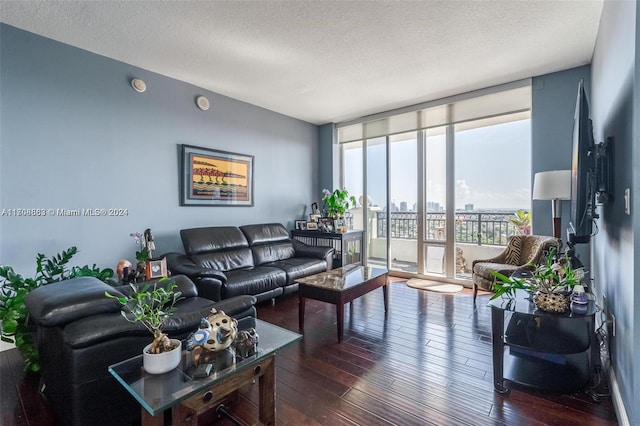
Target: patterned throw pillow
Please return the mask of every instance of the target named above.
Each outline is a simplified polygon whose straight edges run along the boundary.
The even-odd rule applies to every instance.
[[[506,259],[506,263],[512,265],[519,265],[521,257],[522,249],[522,236],[511,236],[507,246]]]

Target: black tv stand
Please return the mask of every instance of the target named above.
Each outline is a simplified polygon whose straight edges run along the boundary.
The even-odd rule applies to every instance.
[[[579,314],[569,311],[563,314],[548,313],[537,309],[524,290],[517,290],[515,300],[498,299],[490,300],[492,329],[494,386],[496,393],[507,393],[509,389],[506,384],[550,392],[570,393],[586,388],[593,378],[594,368],[598,355],[595,333],[595,317],[596,309],[594,301],[589,301],[586,313]],[[505,316],[509,317],[505,328]]]

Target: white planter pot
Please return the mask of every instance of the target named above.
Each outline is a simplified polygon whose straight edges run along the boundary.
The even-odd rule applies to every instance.
[[[147,345],[143,350],[143,365],[146,372],[152,374],[161,374],[170,371],[178,366],[181,362],[182,350],[181,342],[176,339],[171,339],[172,342],[177,342],[178,346],[171,351],[158,354],[152,354],[146,353],[152,344]]]

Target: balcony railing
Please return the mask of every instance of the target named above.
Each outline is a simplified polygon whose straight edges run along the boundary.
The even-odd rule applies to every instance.
[[[460,212],[455,214],[455,241],[459,243],[475,243],[479,245],[493,245],[506,246],[508,236],[517,234],[517,227],[507,220],[512,217],[514,212]],[[418,239],[418,215],[414,212],[391,212],[389,220],[389,226],[391,233],[391,238],[402,239]],[[446,240],[446,221],[444,213],[427,213],[425,223],[425,238],[433,240]],[[377,238],[387,238],[387,227],[386,212],[376,212],[377,228]]]

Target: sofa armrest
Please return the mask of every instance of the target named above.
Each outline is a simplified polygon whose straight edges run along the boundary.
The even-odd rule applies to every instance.
[[[213,278],[217,279],[223,283],[227,281],[227,278],[223,271],[214,269],[202,268],[195,264],[187,255],[181,253],[177,253],[168,253],[163,255],[167,261],[167,265],[173,274],[183,274],[195,281],[199,278]]]
[[[71,322],[85,317],[108,312],[119,312],[121,307],[117,300],[105,297],[105,291],[117,297],[124,297],[120,291],[94,277],[82,277],[44,285],[33,290],[25,296],[25,304],[31,318],[40,326],[48,327],[63,326]]]
[[[134,288],[138,290],[146,286],[154,287],[153,286],[161,287],[166,289],[169,285],[173,284],[177,285],[175,291],[180,292],[183,298],[195,297],[199,295],[196,286],[190,278],[182,274],[174,275],[166,278],[157,279],[124,285],[115,288],[119,291],[128,296],[132,294]]]
[[[313,246],[305,244],[297,240],[292,239],[293,246],[295,251],[295,257],[302,257],[324,259],[326,260],[332,257],[335,251],[335,248],[327,246]]]
[[[213,306],[216,310],[225,312],[227,315],[235,317],[240,314],[251,310],[257,302],[256,297],[249,295],[241,295],[226,299],[216,302]],[[256,317],[255,316],[255,309],[254,312],[252,316]]]

